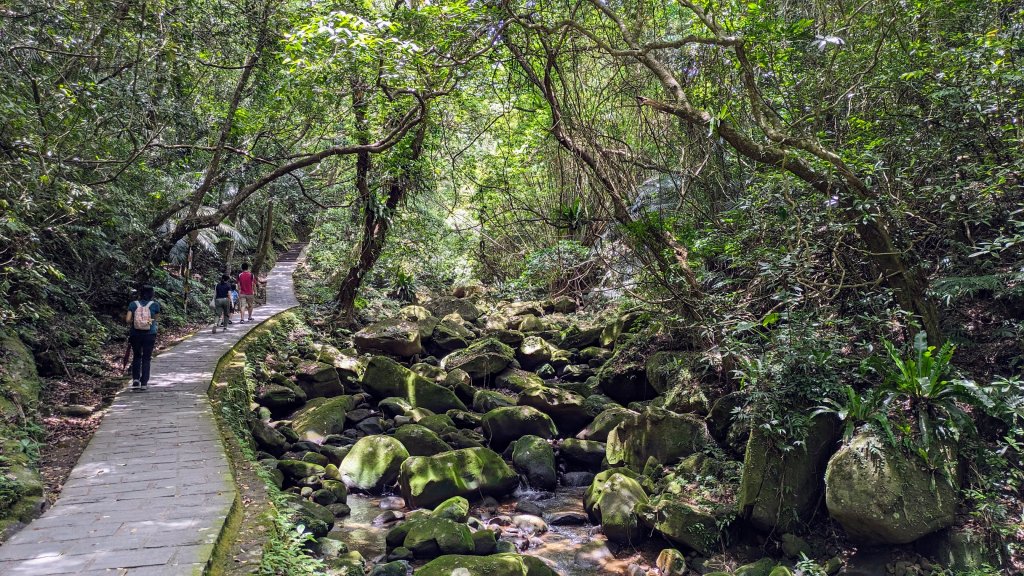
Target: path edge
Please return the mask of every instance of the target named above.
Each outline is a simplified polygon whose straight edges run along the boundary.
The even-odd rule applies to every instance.
[[[238,481],[240,475],[256,476],[251,463],[242,455],[240,441],[230,424],[224,419],[221,409],[225,402],[224,395],[240,378],[244,383],[245,351],[251,342],[265,332],[273,330],[282,317],[298,309],[297,305],[282,310],[258,323],[233,345],[218,361],[206,394],[211,406],[214,419],[231,473],[231,481],[234,493],[231,507],[221,527],[203,574],[214,576],[219,576],[228,571],[226,567],[232,565],[228,554],[242,529],[244,513]],[[267,504],[272,504],[266,497],[265,491],[261,491]],[[261,485],[263,480],[257,477]]]

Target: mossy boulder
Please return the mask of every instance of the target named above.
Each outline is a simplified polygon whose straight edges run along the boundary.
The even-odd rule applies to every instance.
[[[404,539],[403,546],[412,551],[415,557],[419,559],[429,559],[445,554],[472,554],[475,550],[471,532],[467,526],[443,517],[429,517],[410,521],[412,525]]]
[[[295,368],[295,382],[307,398],[326,397],[336,396],[344,393],[345,391],[337,370],[333,364],[312,360],[303,360]]]
[[[566,435],[574,435],[594,419],[594,415],[585,403],[585,397],[565,389],[550,387],[536,387],[524,391],[519,395],[518,404],[535,408],[551,417],[557,426],[559,431]]]
[[[587,427],[580,431],[576,437],[583,440],[591,440],[601,442],[606,442],[609,434],[614,428],[627,419],[638,417],[639,413],[620,406],[612,406],[601,411]]]
[[[474,342],[466,348],[453,352],[442,360],[442,367],[446,370],[462,369],[468,373],[475,383],[491,379],[505,369],[513,361],[515,354],[511,347],[494,338],[485,338]]]
[[[512,460],[514,468],[525,476],[529,486],[542,490],[554,490],[557,483],[554,452],[550,444],[544,439],[537,436],[528,435],[520,438],[512,444]]]
[[[473,409],[481,413],[486,413],[497,408],[516,406],[516,399],[496,391],[488,390],[477,390],[473,399]]]
[[[272,427],[267,422],[258,419],[250,420],[250,431],[259,448],[276,457],[280,457],[286,451],[288,442],[284,435]]]
[[[338,467],[343,481],[349,488],[372,492],[379,492],[396,481],[403,462],[409,458],[409,453],[401,442],[395,438],[383,435],[362,437],[352,448]]]
[[[397,397],[405,399],[414,407],[421,407],[439,413],[452,409],[466,409],[465,405],[451,389],[431,381],[386,357],[376,356],[371,359],[366,368],[362,382],[362,388],[377,398]]]
[[[456,574],[460,576],[558,576],[557,572],[548,567],[541,559],[531,556],[520,555],[515,553],[501,553],[487,556],[449,555],[436,558],[416,571],[416,576],[451,576]]]
[[[303,405],[308,398],[305,392],[296,385],[291,383],[287,384],[268,383],[260,387],[256,395],[255,399],[258,404],[267,408],[274,414],[280,415],[285,414]]]
[[[295,494],[283,493],[284,498],[283,511],[290,521],[295,524],[302,524],[308,532],[317,537],[327,536],[334,524],[334,515],[325,507],[305,499]]]
[[[453,449],[433,431],[418,424],[406,424],[395,430],[393,437],[403,444],[410,456],[429,456]]]
[[[747,444],[738,499],[740,514],[759,530],[768,531],[791,532],[797,530],[810,521],[819,505],[824,485],[824,473],[830,456],[834,453],[839,436],[835,420],[832,416],[823,414],[814,417],[808,429],[806,438],[801,444],[782,452],[762,429],[754,427]]]
[[[864,433],[857,436],[847,445],[841,448],[830,460],[825,473],[826,495],[825,500],[830,515],[841,524],[850,538],[857,542],[872,544],[906,544],[938,530],[951,526],[955,519],[957,492],[940,474],[927,470],[916,456],[904,454],[873,434]]]
[[[469,514],[469,501],[459,495],[446,500],[435,507],[431,514],[432,517],[439,518],[446,518],[455,522],[464,523],[468,520]]]
[[[606,447],[605,443],[594,441],[571,438],[562,441],[559,445],[559,455],[568,468],[576,470],[588,470],[595,471],[599,469],[606,455]]]
[[[641,523],[651,529],[656,530],[671,542],[683,545],[704,555],[710,554],[719,547],[720,537],[720,529],[715,516],[688,504],[671,498],[665,498],[656,503],[650,502],[638,505],[636,511]]]
[[[498,374],[495,380],[494,385],[499,388],[508,389],[520,393],[533,388],[543,387],[545,385],[543,379],[535,373],[516,368],[509,368]]]
[[[295,482],[311,476],[323,476],[325,471],[324,466],[317,464],[300,460],[285,459],[277,461],[277,467],[289,481]]]
[[[516,406],[493,409],[484,415],[481,424],[484,434],[488,439],[490,446],[499,450],[503,450],[513,441],[525,435],[533,435],[548,439],[556,438],[558,434],[557,427],[550,417],[536,409],[528,406]]]
[[[400,357],[409,357],[423,352],[419,323],[401,318],[392,318],[365,327],[356,333],[353,338],[356,348],[365,352],[379,352]]]
[[[660,408],[646,407],[643,412],[625,419],[609,433],[607,444],[607,456],[610,466],[624,464],[640,470],[652,456],[660,464],[671,465],[688,456],[714,446],[714,442],[703,419],[692,415],[679,415]]]
[[[553,355],[558,349],[539,336],[532,335],[524,338],[516,353],[516,358],[525,369],[534,369],[550,361]]]
[[[571,326],[560,334],[559,347],[566,349],[576,349],[581,350],[585,348],[592,347],[599,343],[601,334],[603,327],[582,328],[575,326]]]
[[[331,434],[339,434],[344,431],[346,413],[355,408],[356,402],[353,396],[344,395],[331,398],[314,398],[292,416],[291,428],[304,439],[318,441]]]
[[[448,321],[443,321],[435,326],[430,338],[430,348],[436,351],[447,353],[467,347],[473,338],[473,333],[459,323]]]
[[[610,469],[597,475],[584,495],[584,507],[591,519],[601,524],[602,530],[609,540],[620,543],[634,544],[640,542],[644,535],[636,510],[638,506],[648,502],[647,495],[634,474],[621,469]]]
[[[475,322],[482,314],[479,308],[472,302],[466,299],[452,298],[438,298],[428,303],[426,306],[436,317],[443,318],[453,313],[456,313],[468,322]]]
[[[659,393],[647,383],[645,358],[637,351],[629,347],[616,352],[606,363],[602,365],[597,374],[601,391],[605,394],[621,404],[652,399]]]
[[[453,496],[473,497],[490,496],[501,497],[511,492],[519,483],[518,476],[495,451],[485,448],[469,448],[445,452],[432,456],[418,456],[409,458],[402,463],[399,479],[402,495],[412,507],[429,507],[434,506]]]

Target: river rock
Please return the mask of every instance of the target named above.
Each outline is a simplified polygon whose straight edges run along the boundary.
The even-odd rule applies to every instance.
[[[582,440],[591,440],[601,442],[606,442],[609,434],[613,429],[625,420],[632,418],[638,417],[639,413],[620,406],[613,406],[600,412],[589,425],[575,436]]]
[[[664,499],[656,504],[642,503],[636,507],[636,513],[644,525],[659,532],[668,540],[683,545],[700,553],[706,555],[717,549],[720,536],[720,529],[715,517],[688,504],[670,499]]]
[[[285,414],[294,409],[300,406],[307,400],[307,396],[301,389],[296,386],[271,383],[261,386],[260,390],[255,399],[257,403],[270,409],[273,414]]]
[[[429,456],[453,449],[433,431],[418,424],[406,424],[398,428],[393,435],[406,449],[410,456]]]
[[[860,434],[835,454],[829,461],[825,475],[826,503],[830,515],[840,523],[852,540],[865,543],[902,544],[912,542],[925,535],[954,524],[956,508],[956,491],[944,478],[926,469],[916,456],[903,454],[883,440],[871,434]]]
[[[437,351],[444,353],[449,353],[467,347],[473,338],[473,333],[459,323],[445,320],[435,326],[430,338],[431,349]]]
[[[542,378],[536,374],[531,372],[516,368],[509,368],[500,373],[495,379],[495,386],[499,388],[505,388],[520,393],[530,389],[544,386],[544,382]]]
[[[550,568],[539,558],[511,553],[500,553],[487,556],[442,556],[433,560],[416,571],[416,576],[559,576],[556,572]]]
[[[377,356],[372,358],[368,364],[363,377],[362,387],[377,398],[397,397],[405,399],[414,407],[421,407],[438,413],[453,409],[465,410],[466,406],[456,396],[452,390],[429,380],[388,358]]]
[[[692,415],[680,415],[658,408],[648,407],[642,413],[624,420],[612,430],[608,437],[607,448],[607,458],[610,465],[625,464],[636,469],[641,469],[651,457],[663,465],[671,465],[685,457],[715,445],[703,419]]]
[[[309,402],[300,410],[293,415],[291,427],[303,439],[315,441],[321,441],[330,434],[339,434],[344,431],[347,411],[355,408],[355,399],[351,396],[338,396],[331,398],[315,398]]]
[[[286,492],[282,493],[285,513],[293,524],[301,524],[306,527],[306,531],[317,537],[326,536],[334,524],[334,516],[328,509],[313,502],[303,499],[297,495]]]
[[[259,448],[276,457],[281,456],[287,448],[287,440],[284,435],[272,427],[266,422],[262,420],[252,420],[250,423],[250,430]]]
[[[482,314],[479,308],[470,301],[465,299],[453,298],[438,298],[427,304],[427,308],[433,312],[433,314],[439,318],[443,318],[453,313],[456,313],[468,322],[475,322]]]
[[[512,444],[513,448],[512,459],[514,467],[525,476],[529,485],[537,489],[550,491],[555,489],[557,481],[554,452],[549,443],[539,436],[528,435],[520,438]]]
[[[353,337],[356,348],[365,352],[379,352],[400,357],[409,357],[423,352],[419,323],[401,318],[392,318],[368,326],[358,331]]]
[[[412,551],[415,557],[419,559],[425,559],[434,558],[443,554],[470,554],[474,552],[474,544],[471,533],[468,527],[447,518],[439,517],[429,517],[408,521],[412,524],[404,540],[403,546]]]
[[[520,393],[518,400],[519,405],[533,407],[551,417],[560,432],[566,435],[573,435],[593,420],[594,416],[586,406],[584,397],[564,389],[548,387],[534,387]]]
[[[462,523],[467,522],[469,515],[469,501],[459,495],[446,500],[434,508],[431,515],[436,518],[446,518],[455,522]]]
[[[839,432],[833,416],[821,414],[811,421],[804,444],[782,453],[761,428],[754,428],[748,440],[737,504],[741,514],[758,530],[788,532],[798,529],[811,520],[819,504],[824,485],[824,473],[829,458],[835,450]]]
[[[516,358],[524,368],[529,370],[534,369],[550,361],[553,353],[558,349],[539,336],[526,336],[516,352]]]
[[[330,397],[344,394],[345,390],[339,377],[338,372],[333,364],[309,360],[304,360],[297,365],[295,372],[296,382],[307,398]]]
[[[528,406],[515,406],[494,409],[485,414],[482,419],[482,428],[492,448],[503,450],[513,441],[525,435],[533,435],[548,439],[556,438],[559,432],[550,417],[536,409]]]
[[[499,454],[487,448],[469,448],[440,453],[433,456],[416,456],[409,458],[402,464],[399,476],[399,483],[403,496],[410,505],[416,507],[434,506],[453,496],[461,496],[469,498],[488,495],[501,497],[509,493],[519,484],[518,475],[506,464]]]
[[[325,470],[324,466],[300,460],[284,459],[278,461],[277,468],[282,471],[286,478],[294,483],[308,477],[315,476],[323,476]]]
[[[372,568],[368,576],[405,576],[411,570],[408,562],[404,560],[397,560],[386,563],[377,565]]]
[[[474,546],[474,554],[478,556],[484,556],[494,554],[497,550],[497,535],[495,531],[487,529],[481,529],[476,531],[472,535]]]
[[[466,348],[451,353],[442,360],[442,367],[446,370],[462,369],[468,373],[474,382],[482,382],[492,378],[506,368],[514,358],[514,352],[510,347],[493,338],[484,338],[471,344]]]
[[[606,454],[606,445],[600,442],[570,438],[562,441],[559,445],[559,455],[570,469],[595,471],[599,470]]]
[[[481,413],[486,413],[497,408],[516,406],[516,400],[502,393],[490,390],[477,390],[473,398],[473,409]]]
[[[584,513],[576,511],[559,511],[555,512],[547,513],[543,516],[550,526],[579,526],[586,525],[589,521],[588,515]]]
[[[647,503],[648,499],[646,493],[637,480],[635,474],[625,469],[619,468],[607,470],[597,475],[591,485],[584,494],[584,507],[591,519],[601,524],[602,530],[609,540],[627,544],[634,544],[643,540],[643,532],[635,510],[638,505]]]
[[[400,441],[389,436],[377,435],[362,438],[354,445],[339,467],[343,481],[349,488],[374,492],[378,492],[393,484],[398,477],[400,468],[405,460],[409,458],[409,453]]]
[[[658,393],[647,383],[645,361],[640,355],[631,350],[623,350],[614,354],[600,369],[597,375],[601,391],[605,394],[621,404],[627,404],[631,402],[653,399]]]

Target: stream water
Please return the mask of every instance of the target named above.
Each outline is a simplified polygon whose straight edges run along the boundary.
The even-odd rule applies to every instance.
[[[599,574],[624,574],[631,563],[651,564],[656,551],[624,549],[609,544],[599,528],[588,521],[577,525],[549,525],[546,532],[529,534],[527,530],[507,530],[500,539],[514,541],[523,553],[541,558],[562,576],[587,576]],[[386,511],[380,507],[384,497],[375,497],[362,494],[350,494],[347,501],[352,514],[339,520],[332,532],[370,562],[383,562],[386,554],[385,535],[397,522],[385,523],[379,520]],[[518,509],[534,504],[543,511],[541,516],[547,520],[562,514],[585,515],[582,502],[585,488],[559,488],[555,493],[519,489],[509,498],[500,502],[498,507],[476,504],[471,507],[471,515],[479,519],[490,528],[498,530],[511,518],[524,513]]]

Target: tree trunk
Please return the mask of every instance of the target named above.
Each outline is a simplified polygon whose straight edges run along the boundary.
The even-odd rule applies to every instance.
[[[375,198],[371,193],[364,206],[362,233],[357,262],[350,267],[340,287],[335,300],[337,307],[334,319],[343,324],[349,324],[354,320],[355,302],[360,287],[365,277],[373,268],[383,251],[395,211],[413,185],[413,167],[422,154],[426,125],[425,121],[418,126],[409,150],[400,161],[401,168],[388,187],[388,192],[383,209],[373,206]]]
[[[273,215],[273,201],[269,201],[264,215],[260,238],[256,253],[256,257],[251,268],[251,272],[254,277],[258,278],[261,271],[264,266],[272,245],[274,220]]]

